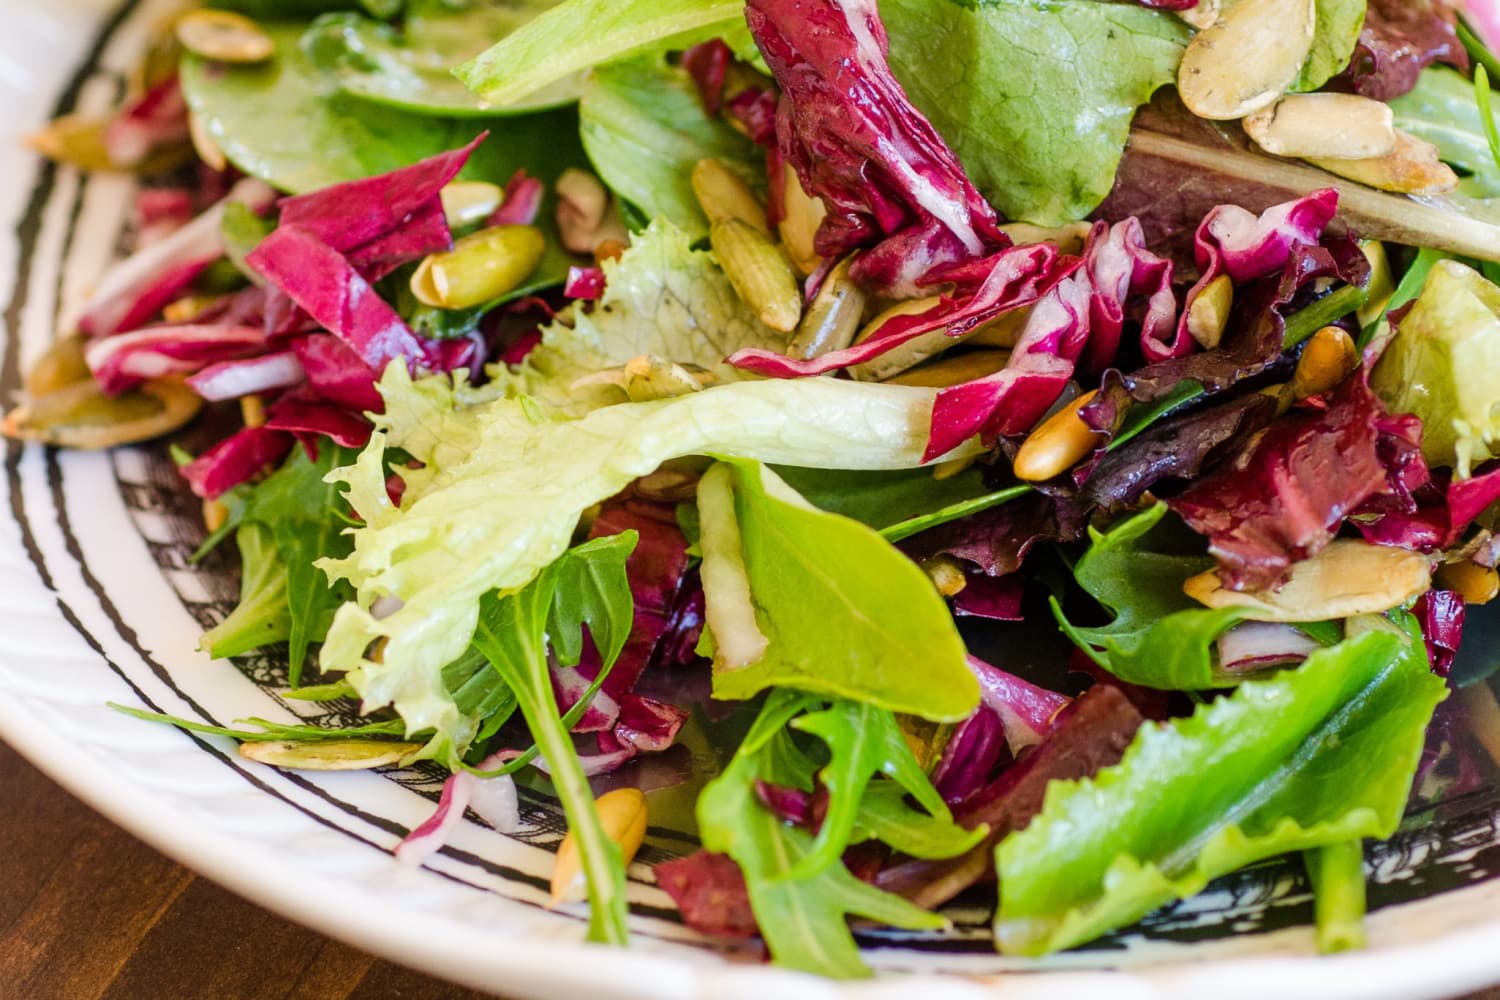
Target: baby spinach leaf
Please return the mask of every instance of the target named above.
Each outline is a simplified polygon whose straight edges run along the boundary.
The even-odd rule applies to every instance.
[[[778,736],[799,713],[813,704],[812,699],[788,689],[777,689],[769,697],[739,750],[722,773],[705,787],[698,800],[697,813],[704,848],[728,854],[741,867],[757,924],[778,965],[844,979],[870,975],[846,923],[848,914],[907,929],[937,929],[946,925],[944,918],[854,878],[839,859],[842,843],[826,864],[793,878],[813,852],[814,838],[805,831],[787,825],[757,800],[755,780],[770,780],[764,767]],[[835,734],[831,723],[826,729],[841,744],[858,738],[852,733]],[[829,710],[848,720],[836,707]]]
[[[423,114],[462,117],[533,111],[576,101],[582,81],[576,76],[564,78],[515,104],[499,110],[486,104],[453,75],[452,69],[518,29],[555,3],[544,0],[410,0],[399,27],[356,14],[333,14],[317,19],[302,42],[318,66],[335,71],[342,91],[372,102]]]
[[[1074,577],[1082,588],[1115,615],[1107,626],[1080,628],[1068,623],[1055,596],[1051,607],[1065,633],[1101,666],[1130,683],[1173,690],[1194,690],[1234,683],[1216,672],[1212,647],[1218,636],[1244,619],[1244,612],[1238,608],[1204,609],[1182,592],[1184,580],[1215,565],[1211,556],[1170,553],[1155,547],[1150,536],[1168,509],[1160,503],[1101,533],[1090,527],[1091,546],[1074,568]]]
[[[879,10],[891,38],[890,65],[914,103],[950,143],[974,183],[1007,218],[1054,226],[1086,216],[1110,192],[1135,110],[1161,86],[1173,82],[1190,30],[1172,14],[1127,4],[1098,3],[1093,0],[980,0],[971,4],[937,0],[883,0]]]
[[[729,460],[735,514],[756,622],[769,641],[762,657],[745,667],[715,670],[713,695],[720,698],[746,698],[769,687],[789,687],[863,702],[940,721],[963,719],[978,702],[979,688],[965,661],[965,649],[949,612],[925,573],[873,530],[850,519],[815,509],[757,461]],[[704,522],[705,535],[716,527]],[[708,601],[724,598],[709,592]]]
[[[181,80],[188,105],[232,164],[282,190],[297,193],[392,170],[464,144],[487,127],[504,134],[504,141],[490,140],[476,150],[460,176],[503,183],[522,167],[549,183],[567,166],[586,163],[576,139],[576,115],[568,110],[491,119],[441,117],[407,112],[366,101],[343,91],[337,74],[318,67],[299,43],[306,24],[280,21],[263,26],[276,44],[276,55],[264,64],[232,66],[188,55],[183,59]]]
[[[1036,955],[1078,944],[1137,919],[1163,903],[1197,893],[1213,878],[1272,855],[1394,833],[1401,817],[1432,710],[1446,693],[1445,683],[1429,671],[1420,639],[1380,629],[1313,653],[1301,666],[1267,680],[1244,682],[1234,693],[1201,706],[1191,717],[1143,727],[1119,764],[1087,780],[1051,786],[1042,813],[1024,830],[1007,837],[997,848],[996,866],[1004,889],[995,925],[997,944],[1006,953]]]
[[[590,899],[589,940],[624,945],[628,938],[623,859],[619,847],[607,836],[598,816],[591,791],[568,730],[560,718],[548,667],[548,642],[577,651],[581,627],[587,626],[591,634],[611,636],[599,652],[617,654],[630,627],[633,604],[624,565],[637,540],[634,531],[590,541],[570,550],[517,592],[490,592],[481,600],[478,624],[472,641],[514,694],[538,749],[549,764],[553,783],[578,846]],[[615,657],[607,656],[603,662],[610,667]]]
[[[1316,90],[1348,66],[1365,19],[1367,0],[1316,0],[1316,9],[1313,45],[1299,77],[1292,89],[1301,92]]]
[[[687,72],[657,56],[645,56],[596,68],[585,85],[579,107],[581,142],[604,183],[652,219],[664,218],[695,239],[706,236],[709,228],[690,183],[691,170],[700,159],[716,158],[753,187],[764,187],[764,159],[754,144],[718,117],[707,115],[696,85]]]

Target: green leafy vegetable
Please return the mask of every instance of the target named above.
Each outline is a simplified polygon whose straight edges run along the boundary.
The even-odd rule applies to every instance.
[[[1292,89],[1300,92],[1315,91],[1348,66],[1364,22],[1366,11],[1366,0],[1317,0],[1313,45],[1299,77]]]
[[[1443,160],[1458,169],[1464,175],[1458,191],[1475,198],[1500,198],[1500,165],[1491,153],[1487,132],[1495,126],[1494,114],[1490,113],[1488,124],[1478,104],[1475,84],[1452,68],[1433,66],[1423,70],[1413,91],[1391,100],[1395,127],[1434,144]]]
[[[1163,551],[1154,544],[1159,538],[1151,533],[1168,511],[1161,502],[1102,533],[1090,527],[1091,547],[1073,569],[1078,585],[1116,616],[1107,627],[1081,628],[1068,623],[1055,596],[1051,601],[1055,616],[1068,636],[1103,668],[1131,683],[1172,690],[1195,690],[1234,683],[1216,671],[1213,645],[1218,636],[1244,619],[1243,608],[1205,609],[1183,593],[1183,581],[1215,565],[1211,556]]]
[[[458,78],[495,107],[513,104],[573,74],[647,50],[667,47],[684,48],[705,38],[726,34],[740,36],[736,49],[747,49],[742,0],[570,0],[537,17],[525,30],[515,32],[456,70]]]
[[[576,664],[581,644],[580,628],[587,626],[598,643],[602,662],[612,666],[629,631],[632,605],[624,563],[638,540],[632,531],[591,541],[570,550],[519,591],[484,595],[472,640],[513,692],[537,746],[547,761],[553,782],[577,843],[590,898],[589,940],[615,944],[626,944],[628,936],[623,859],[619,848],[605,832],[567,727],[560,720],[548,668],[548,642],[564,663]]]
[[[1303,857],[1314,892],[1318,950],[1325,954],[1363,948],[1365,943],[1364,920],[1366,905],[1366,888],[1363,864],[1363,850],[1360,840],[1347,840],[1305,851]]]
[[[1006,218],[1056,226],[1086,216],[1105,196],[1112,186],[1134,112],[1161,86],[1173,82],[1190,29],[1173,15],[1128,4],[1097,3],[1092,0],[989,0],[968,4],[938,0],[883,0],[879,10],[891,38],[891,67],[913,101],[953,147],[971,179]]]
[[[1471,468],[1500,453],[1500,387],[1492,375],[1500,364],[1500,289],[1471,268],[1450,259],[1433,262],[1419,295],[1372,372],[1371,387],[1394,412],[1414,413],[1423,420],[1422,452],[1430,466],[1455,466],[1459,477],[1468,477]]]
[[[555,322],[543,329],[543,340],[513,372],[500,374],[501,385],[510,395],[525,395],[572,416],[627,399],[623,390],[613,384],[577,384],[579,379],[621,366],[636,357],[647,356],[707,370],[720,382],[740,379],[740,372],[722,361],[741,347],[785,348],[785,336],[764,325],[739,297],[708,251],[692,249],[692,236],[664,220],[657,220],[639,234],[617,261],[605,261],[606,291],[594,311],[575,313],[572,327]]]
[[[317,66],[335,71],[342,91],[372,102],[424,114],[459,117],[493,115],[497,110],[483,103],[451,73],[454,68],[556,4],[545,0],[409,0],[399,28],[355,14],[333,14],[317,19],[302,42]],[[572,102],[579,96],[581,80],[567,76],[503,111],[531,111]]]
[[[940,525],[995,507],[1030,491],[1025,483],[990,491],[985,485],[982,471],[977,466],[940,479],[931,468],[883,472],[868,472],[781,467],[774,470],[790,487],[820,509],[848,517],[878,529],[888,541],[895,542]]]
[[[899,852],[919,859],[936,860],[957,857],[976,847],[989,832],[984,824],[969,831],[953,822],[946,807],[928,813],[913,809],[906,802],[909,793],[906,787],[895,782],[875,782],[867,786],[860,802],[855,840],[868,838],[880,840]]]
[[[504,184],[521,167],[550,183],[565,167],[587,163],[576,136],[576,117],[571,110],[512,116],[490,122],[472,118],[435,117],[378,105],[341,91],[337,74],[316,67],[299,44],[305,23],[274,23],[262,25],[277,46],[276,56],[265,64],[232,66],[187,55],[182,63],[182,86],[190,108],[233,165],[283,190],[298,193],[407,166],[417,160],[464,145],[490,124],[506,141],[488,141],[475,151],[461,176]]]
[[[245,258],[275,227],[275,219],[260,217],[241,201],[228,201],[224,204],[220,228],[226,256],[238,272],[247,279],[256,282],[265,280],[245,263]]]
[[[657,56],[647,56],[600,67],[589,76],[579,107],[581,139],[603,182],[653,220],[667,220],[696,240],[708,235],[708,225],[691,187],[690,176],[695,163],[704,158],[717,158],[753,187],[764,185],[765,168],[762,155],[750,141],[719,118],[707,115],[696,85],[687,72]]]
[[[1491,92],[1487,70],[1482,64],[1475,68],[1474,80],[1476,104],[1492,158],[1497,168],[1500,169],[1500,129],[1497,125],[1491,106]]]
[[[387,410],[356,464],[333,472],[363,524],[351,533],[354,547],[349,557],[320,563],[332,577],[353,583],[359,600],[340,607],[320,656],[324,668],[346,671],[370,709],[393,703],[413,729],[448,733],[463,723],[441,681],[442,666],[460,655],[474,626],[478,600],[487,590],[520,588],[566,550],[581,513],[672,458],[698,454],[734,455],[798,465],[873,469],[917,467],[925,448],[934,390],[829,379],[730,383],[673,399],[606,406],[576,420],[544,420],[524,401],[501,399],[464,405],[445,377],[413,382],[402,366],[392,365],[380,383]],[[385,452],[394,445],[424,466],[411,474],[401,508],[392,507],[386,492]],[[402,598],[403,607],[378,621],[367,610],[376,598],[388,594]],[[381,663],[365,658],[370,643],[387,638]]]
[[[326,443],[315,462],[296,448],[279,470],[262,482],[248,487],[237,500],[233,517],[242,559],[241,601],[235,612],[201,638],[201,647],[216,657],[237,655],[272,641],[289,641],[290,684],[298,687],[309,646],[325,636],[335,608],[352,595],[349,587],[334,585],[313,564],[322,557],[340,558],[352,549],[345,532],[347,511],[337,491],[323,479],[331,469],[352,459],[354,452]]]
[[[403,727],[399,719],[353,726],[330,727],[307,724],[284,724],[256,717],[236,721],[257,728],[251,729],[230,728],[201,723],[165,714],[147,711],[111,702],[108,707],[124,714],[147,721],[166,723],[188,731],[229,737],[241,742],[323,741],[376,736],[389,736],[399,739],[403,734]]]
[[[742,700],[770,687],[787,687],[846,698],[939,721],[955,721],[966,717],[979,702],[979,685],[966,664],[966,650],[948,609],[924,572],[870,528],[842,516],[817,510],[757,462],[723,462],[733,499],[732,523],[721,527],[705,508],[702,526],[706,562],[712,553],[709,537],[727,527],[738,539],[749,591],[741,595],[711,585],[710,566],[704,568],[709,625],[714,623],[720,601],[750,600],[753,615],[767,641],[760,657],[747,665],[730,665],[715,659],[714,696]],[[853,824],[853,811],[840,818],[846,829]]]
[[[939,929],[946,925],[944,918],[854,878],[838,858],[842,845],[832,852],[831,861],[805,873],[801,871],[816,843],[808,832],[786,825],[756,799],[755,780],[773,780],[767,770],[773,750],[789,723],[816,701],[783,688],[772,693],[729,765],[701,792],[696,809],[704,848],[727,854],[741,867],[757,922],[776,963],[786,967],[845,979],[869,975],[846,923],[847,915],[857,915],[892,926],[910,929]],[[820,736],[846,747],[833,752],[846,758],[863,755],[851,749],[863,740],[846,726],[869,716],[835,705],[818,727]],[[934,795],[907,748],[904,761],[891,760],[890,765],[922,788],[921,797],[929,801]],[[953,844],[962,842],[963,833],[954,829],[945,834]],[[900,757],[902,745],[888,748]],[[946,807],[935,818],[947,820]],[[911,791],[899,783],[897,791]]]
[[[1445,683],[1429,671],[1420,637],[1373,630],[1312,654],[1302,666],[1263,681],[1246,682],[1229,695],[1199,707],[1191,718],[1144,726],[1120,763],[1087,780],[1052,786],[1042,812],[1025,830],[1007,837],[997,848],[997,870],[1004,888],[994,929],[1003,952],[1033,955],[1075,945],[1139,918],[1165,902],[1195,894],[1215,877],[1271,855],[1393,833],[1400,819],[1432,709],[1445,696]]]

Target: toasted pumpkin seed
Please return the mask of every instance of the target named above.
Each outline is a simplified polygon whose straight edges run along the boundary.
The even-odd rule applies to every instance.
[[[1428,195],[1446,193],[1457,186],[1458,178],[1451,168],[1442,162],[1436,146],[1397,129],[1395,149],[1385,156],[1366,159],[1307,158],[1309,162],[1329,172],[1381,190],[1397,193]]]
[[[1293,396],[1298,400],[1323,394],[1340,384],[1359,366],[1359,352],[1353,340],[1345,330],[1336,326],[1325,326],[1314,333],[1305,345],[1295,368],[1292,383]]]
[[[1494,600],[1500,593],[1500,576],[1494,568],[1484,567],[1470,561],[1447,563],[1440,566],[1435,576],[1436,584],[1443,589],[1457,591],[1467,605],[1482,605]]]
[[[447,223],[451,227],[460,227],[483,221],[499,207],[504,197],[504,190],[496,184],[482,181],[453,181],[440,190],[440,198]]]
[[[944,388],[990,375],[1005,368],[1010,356],[1010,351],[990,349],[971,351],[942,357],[925,363],[887,379],[888,383],[936,388]]]
[[[1197,343],[1207,351],[1218,346],[1228,320],[1233,301],[1233,283],[1227,274],[1221,274],[1208,283],[1194,298],[1188,309],[1187,330]]]
[[[795,267],[804,275],[809,275],[820,265],[821,259],[815,248],[815,236],[826,214],[826,207],[821,199],[808,194],[803,188],[795,170],[785,163],[783,173],[783,216],[778,223],[778,232]]]
[[[848,276],[851,259],[847,258],[835,266],[824,279],[816,295],[807,308],[788,347],[789,356],[809,359],[848,347],[858,331],[866,303],[866,295]]]
[[[75,449],[99,449],[147,440],[184,426],[201,408],[204,400],[179,381],[171,379],[150,380],[134,390],[113,397],[105,395],[92,379],[76,382],[36,398],[6,414],[0,422],[0,432],[10,438]]]
[[[1264,151],[1283,157],[1317,157],[1356,159],[1384,156],[1395,150],[1396,140],[1392,109],[1385,103],[1353,94],[1333,93],[1311,93],[1285,96],[1270,106],[1248,116],[1241,122],[1246,134]]]
[[[867,362],[850,366],[848,370],[853,378],[863,381],[884,381],[937,355],[966,339],[950,337],[940,329],[919,335]],[[865,324],[855,339],[855,344],[861,344],[879,336],[893,319],[925,313],[941,303],[940,295],[898,301],[882,310]]]
[[[23,385],[26,393],[31,398],[41,397],[70,385],[92,379],[92,374],[86,362],[84,352],[85,338],[76,334],[56,338],[26,372]]]
[[[624,366],[602,370],[579,378],[572,382],[570,388],[580,388],[597,385],[614,385],[623,390],[631,401],[640,402],[675,397],[699,391],[715,380],[713,374],[697,367],[679,364],[657,356],[641,355],[628,361]]]
[[[700,206],[711,224],[730,219],[738,219],[756,228],[769,238],[771,234],[764,207],[746,182],[720,161],[711,157],[696,162],[691,174],[691,184]]]
[[[420,749],[421,744],[378,740],[350,738],[340,739],[296,741],[254,741],[241,743],[238,750],[241,756],[266,764],[288,769],[327,771],[364,770],[399,763]]]
[[[1244,609],[1250,621],[1299,622],[1348,618],[1356,615],[1378,613],[1404,603],[1426,591],[1431,583],[1428,558],[1410,550],[1351,539],[1335,539],[1317,555],[1293,564],[1287,582],[1275,591],[1245,592],[1228,590],[1221,585],[1216,569],[1188,579],[1182,588],[1188,596],[1211,608],[1236,607]]]
[[[1079,412],[1097,395],[1097,390],[1092,390],[1059,409],[1044,421],[1024,440],[1013,461],[1013,473],[1021,480],[1031,482],[1047,480],[1061,474],[1093,451],[1105,436],[1085,423]]]
[[[605,834],[620,847],[623,862],[629,865],[643,842],[649,813],[645,796],[639,789],[626,787],[607,792],[596,800],[595,807]],[[587,887],[575,834],[570,828],[559,845],[550,886],[552,907],[567,902],[578,902],[587,898]]]
[[[965,342],[974,345],[1009,349],[1014,347],[1019,341],[1031,316],[1032,306],[1027,306],[1017,309],[1013,309],[978,327],[964,338]]]
[[[721,267],[742,300],[754,310],[761,321],[776,331],[789,333],[796,329],[802,313],[802,295],[798,280],[784,252],[764,233],[740,219],[730,218],[715,223],[710,230],[710,243]]]
[[[38,153],[54,161],[71,165],[86,171],[110,170],[114,167],[105,140],[108,120],[74,113],[62,116],[50,122],[42,129],[25,137],[27,144]]]
[[[203,58],[234,63],[256,63],[270,58],[275,52],[274,42],[253,20],[229,11],[204,9],[198,9],[185,14],[176,24],[175,33],[178,40],[188,51]]]
[[[1178,92],[1185,105],[1199,117],[1218,120],[1239,119],[1272,103],[1294,83],[1311,50],[1315,24],[1314,0],[1240,0],[1220,12],[1212,26],[1197,33],[1186,47],[1178,70]]]
[[[458,241],[452,250],[431,255],[422,261],[410,279],[410,287],[414,296],[423,304],[449,309],[464,309],[490,301],[518,287],[535,269],[546,248],[545,238],[538,228],[523,225],[502,225],[479,231]]]

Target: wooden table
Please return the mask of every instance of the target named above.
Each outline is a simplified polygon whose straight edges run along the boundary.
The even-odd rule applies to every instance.
[[[376,958],[284,920],[195,875],[124,832],[61,789],[0,742],[0,997],[10,1000],[480,1000],[484,996]],[[1500,1000],[1499,988],[1466,1000]]]

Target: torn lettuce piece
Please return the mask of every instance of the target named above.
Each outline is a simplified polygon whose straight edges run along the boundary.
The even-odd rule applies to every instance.
[[[1474,467],[1500,454],[1500,382],[1494,375],[1500,368],[1500,289],[1471,268],[1451,259],[1435,262],[1414,305],[1399,325],[1396,334],[1372,372],[1370,385],[1392,412],[1416,414],[1422,421],[1422,454],[1430,466],[1454,466],[1458,478],[1468,478]]]
[[[1377,629],[1312,654],[1303,665],[1266,680],[1243,683],[1234,693],[1202,706],[1190,718],[1143,726],[1120,763],[1087,780],[1050,787],[1042,813],[1024,830],[1008,837],[997,848],[996,868],[1004,888],[995,924],[997,945],[1007,954],[1039,955],[1082,943],[1143,916],[1164,903],[1199,892],[1211,879],[1266,857],[1368,837],[1389,837],[1400,822],[1432,709],[1446,695],[1445,683],[1429,671],[1419,632]]]
[[[658,219],[637,236],[618,260],[604,262],[605,293],[592,311],[576,310],[571,328],[557,321],[543,329],[543,340],[513,371],[495,374],[508,396],[525,395],[559,412],[575,416],[627,399],[624,390],[613,384],[574,385],[579,380],[644,355],[709,371],[718,382],[746,377],[737,369],[722,363],[727,356],[747,346],[784,350],[786,337],[763,324],[743,302],[708,251],[692,249],[692,236],[667,221]]]
[[[1316,0],[1314,38],[1311,50],[1298,78],[1292,89],[1299,92],[1315,91],[1330,79],[1348,67],[1365,20],[1367,0]]]
[[[713,686],[715,698],[746,699],[765,689],[786,687],[846,698],[939,721],[959,721],[978,705],[979,689],[951,614],[924,571],[873,530],[847,517],[818,510],[758,462],[730,460],[711,468],[700,483],[700,497],[717,486],[727,492],[726,503],[700,503],[706,619],[717,643]],[[725,653],[733,637],[719,635],[717,622],[753,620],[763,640],[751,662],[733,662]],[[725,540],[744,569],[742,586],[720,586],[719,563]],[[738,616],[721,606],[728,603],[747,605]]]
[[[430,431],[454,419],[411,420],[412,413],[433,409],[444,379],[413,383],[403,366],[391,365],[379,385],[389,411],[406,415],[394,424],[384,416],[355,464],[331,472],[363,523],[350,533],[351,554],[318,563],[333,579],[349,581],[358,598],[339,607],[321,654],[323,670],[346,671],[368,710],[394,704],[411,731],[434,730],[440,742],[464,724],[442,681],[442,667],[463,652],[474,629],[479,599],[485,592],[520,588],[566,550],[582,512],[673,457],[703,454],[729,455],[810,467],[896,469],[922,465],[934,390],[819,378],[731,383],[668,400],[603,407],[577,420],[548,420],[524,400],[498,399],[464,408],[469,429],[461,456]],[[429,464],[410,480],[399,509],[388,498],[384,457],[388,448],[400,448]],[[376,598],[400,597],[403,607],[379,621],[369,611]],[[387,639],[379,662],[367,657],[372,642]]]

